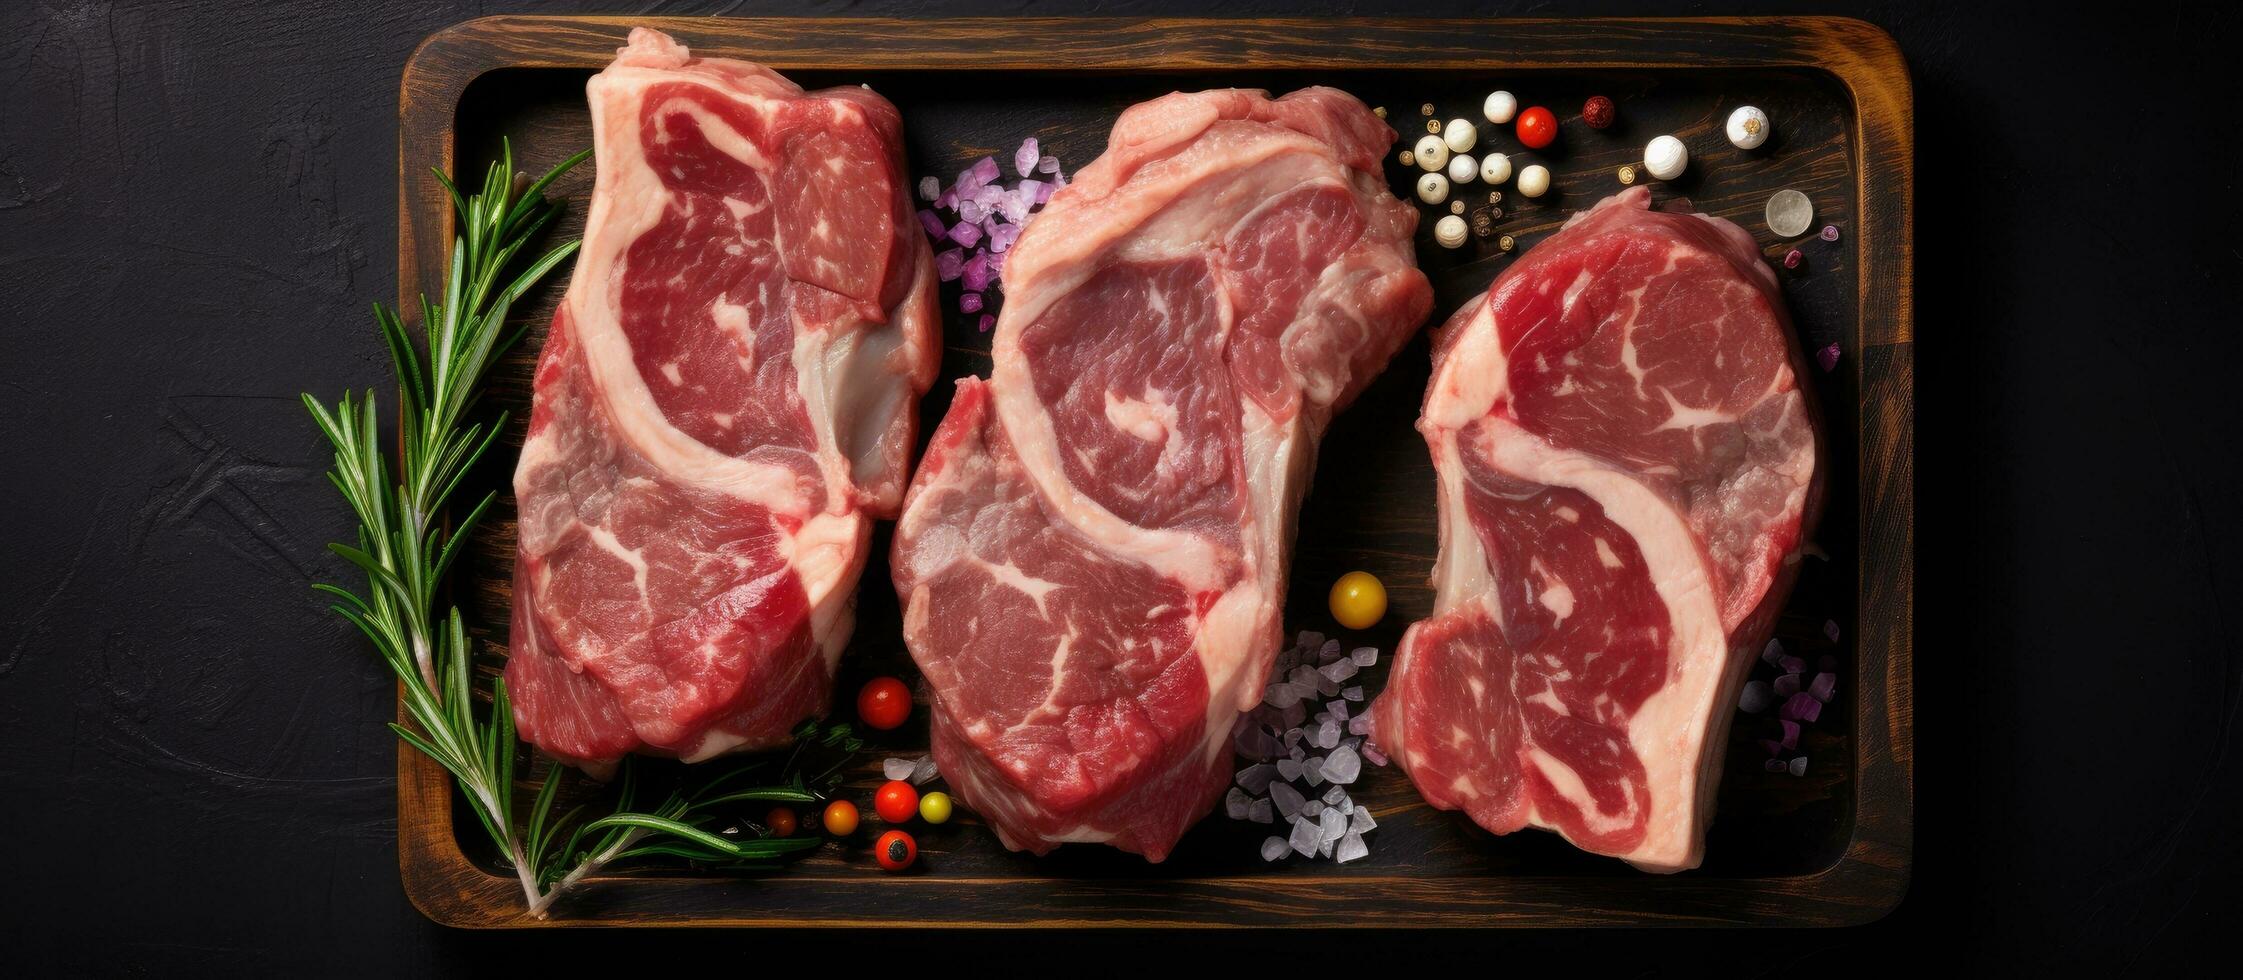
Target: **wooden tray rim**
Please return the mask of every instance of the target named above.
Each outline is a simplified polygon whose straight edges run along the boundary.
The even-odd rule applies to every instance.
[[[432,760],[399,747],[399,864],[408,899],[435,923],[466,928],[660,925],[700,927],[1246,927],[1295,923],[1277,910],[1354,888],[1343,912],[1350,924],[1422,927],[1728,925],[1843,926],[1873,921],[1900,904],[1913,870],[1912,650],[1913,523],[1912,93],[1905,63],[1891,36],[1868,22],[1842,17],[1510,19],[870,18],[757,18],[497,15],[456,24],[424,39],[403,67],[399,107],[399,303],[416,303],[424,270],[441,269],[454,221],[430,167],[450,168],[458,103],[475,79],[512,68],[596,69],[607,63],[629,26],[648,26],[697,40],[696,51],[758,60],[779,70],[992,70],[1129,72],[1388,68],[1497,70],[1798,69],[1833,76],[1853,99],[1860,312],[1847,358],[1861,393],[1859,468],[1862,601],[1857,609],[1856,808],[1853,837],[1835,863],[1809,874],[1763,878],[1496,876],[1268,876],[1114,880],[1035,877],[952,878],[792,876],[774,878],[597,876],[595,882],[718,900],[779,883],[819,884],[823,910],[794,916],[783,902],[762,902],[758,913],[535,919],[522,913],[518,882],[471,863],[452,832],[450,776]],[[994,884],[1038,893],[998,917],[973,918],[976,902],[881,902],[931,889],[983,890]],[[1718,53],[1685,51],[1684,35],[1735,45]],[[1252,922],[1219,915],[1243,905],[1270,909]],[[1835,889],[1867,900],[1828,903]]]

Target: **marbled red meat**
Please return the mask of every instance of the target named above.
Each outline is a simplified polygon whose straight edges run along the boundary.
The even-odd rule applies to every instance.
[[[1373,707],[1377,740],[1435,807],[1463,810],[1496,834],[1531,826],[1554,830],[1581,847],[1660,872],[1699,864],[1728,722],[1743,676],[1785,597],[1820,492],[1813,419],[1800,385],[1800,358],[1776,279],[1746,231],[1710,216],[1649,210],[1649,190],[1637,187],[1598,204],[1531,251],[1440,330],[1421,422],[1438,474],[1441,538],[1435,614],[1404,635],[1386,691]]]
[[[695,759],[782,742],[800,720],[823,713],[869,544],[870,520],[895,514],[906,484],[917,397],[931,384],[938,356],[931,257],[908,203],[899,117],[891,104],[860,86],[810,93],[757,64],[695,57],[662,33],[639,28],[613,64],[589,82],[598,173],[581,254],[538,365],[532,419],[515,480],[520,533],[508,683],[521,736],[550,754],[601,771],[632,750]]]
[[[905,638],[934,695],[933,750],[947,781],[1014,848],[1043,853],[1064,842],[1101,842],[1160,861],[1221,794],[1229,772],[1229,739],[1239,715],[1256,702],[1280,641],[1285,569],[1296,513],[1324,426],[1385,364],[1429,312],[1431,288],[1412,262],[1416,212],[1388,192],[1378,162],[1395,134],[1355,99],[1331,89],[1307,89],[1279,99],[1240,90],[1171,95],[1131,108],[1118,120],[1106,152],[1057,195],[1008,255],[991,379],[965,379],[913,483],[896,539],[893,572],[905,609]]]

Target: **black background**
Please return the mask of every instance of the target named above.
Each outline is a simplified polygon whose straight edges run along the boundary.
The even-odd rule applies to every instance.
[[[1900,966],[1978,966],[2006,973],[2159,973],[2228,943],[2243,896],[2243,780],[2238,777],[2240,521],[2236,294],[2243,283],[2234,140],[2239,15],[2233,5],[2101,4],[2092,16],[1988,4],[1124,2],[1044,6],[987,2],[532,4],[402,0],[367,4],[125,3],[0,1],[0,446],[8,520],[0,576],[0,972],[452,974],[508,968],[767,971],[1082,972],[1188,970],[1219,956],[1253,971],[1390,975],[1420,958],[1446,972],[1849,974]],[[397,80],[406,55],[430,31],[485,12],[580,9],[680,14],[1593,14],[1851,12],[1893,32],[1913,70],[1917,116],[1918,535],[1916,868],[1909,899],[1885,921],[1844,931],[1511,933],[1422,937],[1347,931],[1133,937],[995,934],[468,934],[433,927],[405,902],[396,866],[391,683],[359,637],[313,602],[307,584],[346,572],[320,545],[348,532],[296,394],[388,385],[367,304],[394,296]]]

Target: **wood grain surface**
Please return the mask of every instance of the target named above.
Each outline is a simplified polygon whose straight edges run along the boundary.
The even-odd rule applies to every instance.
[[[1777,632],[1802,652],[1841,657],[1840,696],[1803,746],[1814,762],[1806,778],[1762,773],[1749,719],[1736,726],[1704,868],[1677,876],[1646,876],[1533,831],[1494,839],[1458,815],[1429,810],[1396,770],[1372,770],[1355,794],[1380,820],[1370,858],[1349,865],[1260,863],[1253,851],[1268,828],[1210,817],[1161,866],[1099,848],[1066,848],[1043,860],[1006,852],[968,816],[920,834],[922,863],[913,875],[882,875],[861,849],[827,848],[770,876],[620,868],[562,904],[552,921],[531,920],[440,768],[413,752],[399,753],[399,853],[408,895],[434,920],[460,926],[625,925],[1061,926],[1843,924],[1872,920],[1901,898],[1912,853],[1913,414],[1910,89],[1900,56],[1882,31],[1845,19],[1496,21],[848,20],[500,17],[468,22],[430,37],[407,65],[400,96],[399,301],[437,287],[452,220],[430,167],[479,169],[508,138],[523,170],[536,171],[590,143],[581,86],[635,24],[660,27],[704,54],[759,60],[810,86],[867,83],[903,108],[915,174],[947,175],[1034,134],[1072,170],[1097,154],[1119,109],[1170,90],[1232,85],[1278,89],[1332,83],[1386,108],[1406,143],[1424,131],[1420,104],[1477,120],[1480,97],[1499,86],[1560,112],[1565,138],[1537,158],[1557,176],[1541,201],[1503,200],[1500,229],[1527,249],[1571,213],[1621,188],[1613,173],[1658,132],[1683,136],[1695,153],[1689,173],[1654,193],[1740,222],[1777,257],[1798,246],[1807,260],[1783,278],[1805,345],[1841,344],[1840,369],[1811,379],[1825,416],[1830,496],[1814,539],[1829,559],[1810,561]],[[1394,606],[1383,624],[1354,638],[1386,650],[1432,603],[1426,579],[1436,547],[1430,462],[1411,427],[1429,366],[1421,336],[1332,428],[1304,511],[1287,611],[1290,626],[1331,631],[1322,592],[1341,570],[1365,567],[1387,581]],[[858,629],[836,690],[883,672],[910,678],[881,533],[864,578]],[[513,540],[510,499],[485,525],[462,577],[491,672],[503,658]],[[1418,250],[1437,288],[1437,318],[1482,290],[1510,259],[1489,241],[1448,252],[1431,243],[1428,207]],[[518,305],[533,338],[496,372],[492,402],[525,415],[531,366],[561,280]],[[922,434],[942,418],[953,377],[987,373],[988,337],[954,314],[947,325],[944,377],[922,405]],[[1766,195],[1784,186],[1805,190],[1841,241],[1778,242],[1759,217]],[[1748,101],[1777,119],[1772,145],[1746,154],[1719,137],[1726,111]],[[868,750],[849,792],[868,796],[880,757],[923,752],[925,714]],[[1621,122],[1600,133],[1578,124],[1581,99],[1601,92],[1619,103]],[[557,235],[580,230],[589,166],[555,188],[572,206]],[[479,478],[506,487],[513,454],[501,453]],[[1466,184],[1460,196],[1482,205],[1488,189]],[[1410,175],[1389,161],[1396,187],[1406,194]],[[1842,625],[1835,645],[1821,634],[1826,619]]]

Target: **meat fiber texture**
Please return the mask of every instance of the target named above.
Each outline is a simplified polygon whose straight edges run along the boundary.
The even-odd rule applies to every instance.
[[[868,554],[871,521],[897,513],[908,477],[917,405],[939,366],[939,323],[931,255],[911,211],[897,109],[861,86],[810,92],[754,63],[692,57],[684,46],[655,30],[635,29],[614,63],[588,83],[598,172],[581,253],[536,371],[533,416],[514,482],[520,517],[508,686],[521,736],[552,755],[601,773],[630,751],[697,759],[785,742],[798,722],[826,711],[835,664],[851,632],[855,589]]]
[[[1280,621],[1293,528],[1325,424],[1382,368],[1430,312],[1431,286],[1414,265],[1415,210],[1392,197],[1379,171],[1394,132],[1350,95],[1313,87],[1276,99],[1243,89],[1171,95],[1129,108],[1118,120],[1105,153],[1057,194],[1008,255],[990,380],[964,379],[928,450],[898,526],[892,569],[905,609],[905,639],[932,692],[933,749],[943,775],[1012,848],[1044,853],[1064,842],[1100,842],[1159,861],[1219,797],[1229,777],[1229,739],[1239,716],[1257,702],[1283,634]]]
[[[1747,231],[1711,216],[1650,210],[1648,189],[1634,188],[1603,201],[1531,251],[1436,333],[1433,373],[1419,424],[1437,466],[1441,551],[1435,567],[1436,612],[1407,631],[1374,712],[1375,737],[1434,807],[1462,810],[1495,834],[1540,826],[1582,847],[1661,873],[1698,866],[1737,692],[1787,593],[1820,490],[1814,417],[1801,389],[1802,362],[1776,280]]]

